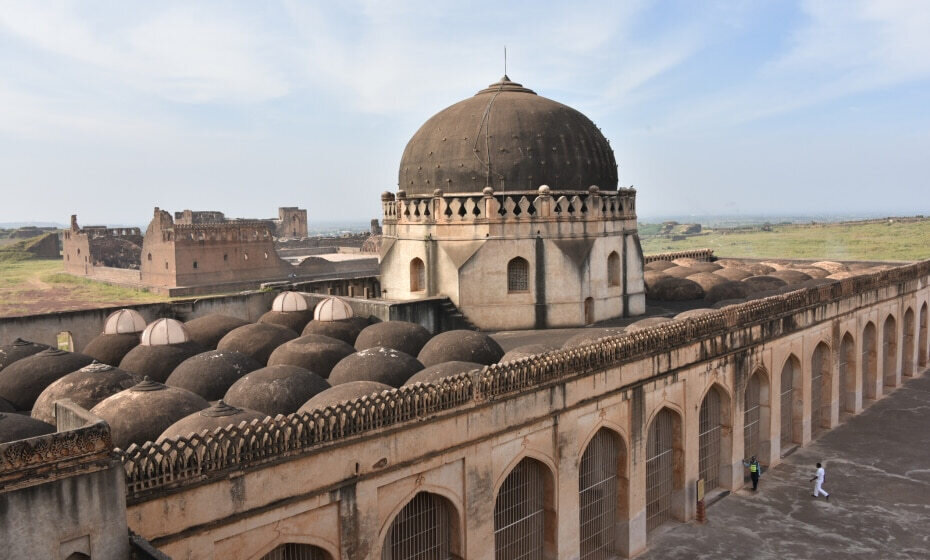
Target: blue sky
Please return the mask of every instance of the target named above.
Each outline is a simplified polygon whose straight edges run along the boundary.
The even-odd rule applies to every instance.
[[[445,2],[436,1],[244,2],[41,2],[0,2],[0,222],[35,220],[64,222],[76,211],[82,223],[146,224],[154,206],[170,209],[218,209],[231,216],[270,217],[284,204],[308,208],[311,220],[366,220],[379,215],[379,192],[396,189],[398,160],[408,139],[430,115],[497,80],[502,73],[502,49],[508,46],[510,78],[589,115],[611,141],[620,165],[620,182],[638,188],[640,215],[699,214],[930,214],[930,1],[779,1]]]

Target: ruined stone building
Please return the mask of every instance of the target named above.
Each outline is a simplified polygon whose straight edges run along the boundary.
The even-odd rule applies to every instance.
[[[71,226],[63,235],[63,259],[68,273],[116,284],[153,289],[173,296],[235,291],[258,288],[262,282],[302,279],[330,274],[352,275],[358,272],[371,273],[377,271],[375,256],[311,257],[315,240],[308,240],[306,210],[294,207],[281,207],[278,219],[261,220],[229,219],[220,211],[179,211],[172,215],[156,207],[152,219],[143,236],[138,228],[79,227],[76,216],[71,217]],[[365,238],[346,240],[346,246],[361,246]],[[290,262],[280,255],[285,252]]]
[[[274,232],[265,221],[225,220],[221,213],[194,213],[187,211],[178,214],[179,219],[174,221],[166,211],[155,208],[154,216],[147,229],[143,240],[141,270],[143,282],[147,285],[167,287],[228,284],[260,280],[287,278],[293,268],[279,258],[274,248]]]

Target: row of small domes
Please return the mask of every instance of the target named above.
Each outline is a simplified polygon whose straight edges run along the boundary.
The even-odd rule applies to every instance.
[[[142,330],[149,333],[147,345],[140,345],[139,320],[129,309],[116,312],[106,322],[105,332],[85,347],[85,354],[66,352],[20,341],[10,347],[17,358],[5,360],[6,347],[0,347],[0,404],[6,398],[10,409],[31,410],[35,421],[54,422],[54,402],[67,397],[110,422],[115,444],[122,447],[168,435],[170,424],[192,414],[203,429],[213,429],[213,423],[239,419],[231,415],[231,408],[256,418],[312,409],[405,384],[432,381],[499,361],[504,354],[498,344],[485,335],[470,331],[452,331],[433,337],[422,326],[397,320],[369,324],[369,320],[351,316],[351,309],[337,297],[325,301],[345,318],[331,321],[310,320],[306,304],[295,303],[291,311],[269,311],[255,324],[220,315],[208,315],[183,324],[174,320],[159,320]],[[93,362],[92,356],[118,338],[135,338],[137,344],[108,365]],[[206,412],[209,402],[224,399],[222,411]],[[305,324],[298,332],[276,323],[286,321],[299,328],[298,314]]]

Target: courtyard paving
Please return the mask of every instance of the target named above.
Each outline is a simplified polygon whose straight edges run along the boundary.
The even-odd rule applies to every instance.
[[[707,508],[708,523],[667,524],[651,535],[649,548],[639,560],[696,559],[871,559],[930,559],[930,374],[910,379],[901,387],[785,459],[782,463],[763,475],[758,493],[741,489]],[[831,493],[830,500],[812,498],[810,481],[817,461],[824,463],[826,474],[824,488]]]

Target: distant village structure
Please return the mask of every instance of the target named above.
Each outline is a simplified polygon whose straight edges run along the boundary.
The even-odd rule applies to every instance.
[[[358,249],[365,239],[332,240],[331,251],[320,251],[318,239],[308,240],[307,210],[294,207],[281,207],[278,219],[229,219],[220,211],[182,211],[171,214],[157,207],[144,234],[137,228],[79,227],[76,216],[71,216],[71,227],[64,232],[62,253],[67,273],[113,283],[148,288],[174,295],[189,295],[257,288],[262,282],[281,281],[331,274],[373,273],[378,269],[374,255],[362,255]],[[357,256],[331,261],[326,253],[337,253],[338,245],[356,249]]]

